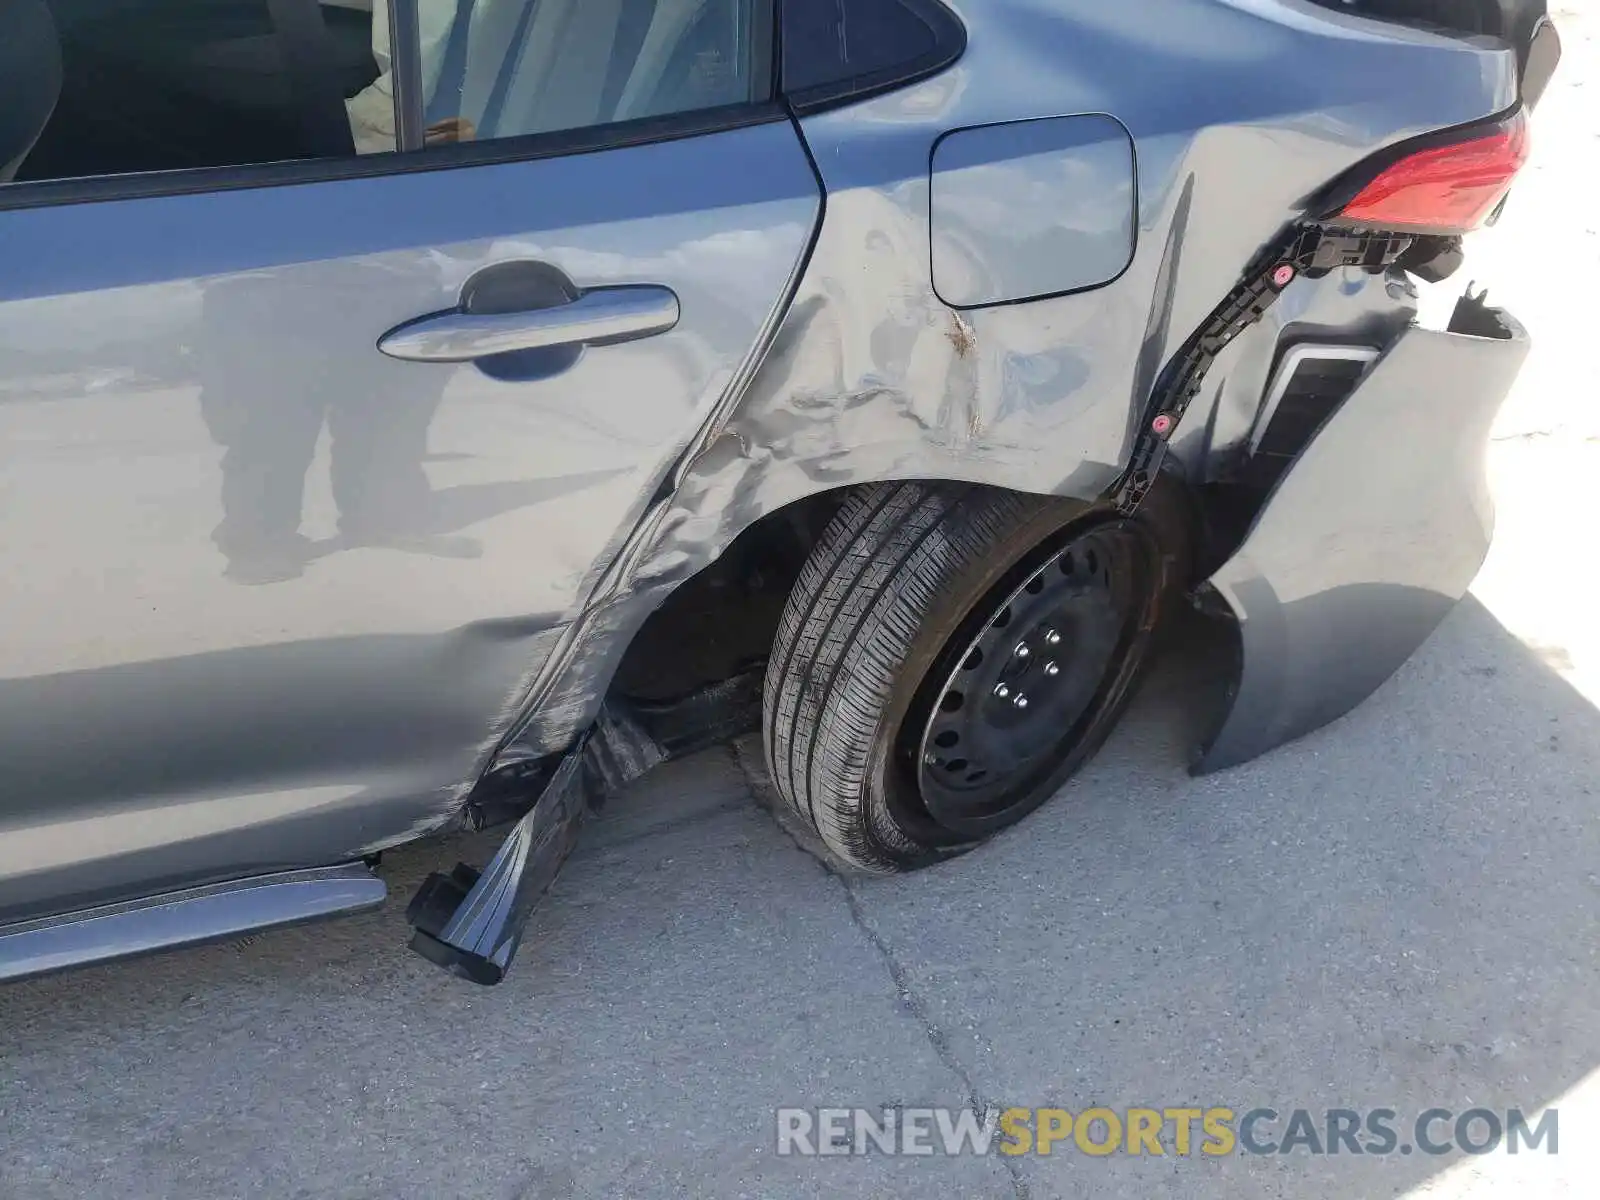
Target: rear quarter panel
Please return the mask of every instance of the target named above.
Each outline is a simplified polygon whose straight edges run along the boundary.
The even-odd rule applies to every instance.
[[[969,36],[967,52],[951,69],[905,89],[804,119],[801,127],[827,191],[823,226],[794,299],[761,368],[735,409],[709,427],[667,501],[640,530],[633,564],[592,617],[589,646],[613,645],[600,653],[575,651],[541,693],[517,744],[522,754],[557,750],[592,715],[628,635],[661,600],[761,516],[807,495],[873,479],[949,478],[1092,500],[1117,478],[1130,453],[1135,423],[1163,363],[1237,281],[1246,263],[1327,181],[1387,144],[1503,111],[1517,100],[1516,62],[1509,50],[1330,12],[1305,0],[953,0]],[[1137,215],[1133,259],[1124,273],[1104,287],[1032,302],[956,311],[937,295],[931,277],[930,164],[937,139],[955,129],[1074,114],[1109,114],[1134,140]]]

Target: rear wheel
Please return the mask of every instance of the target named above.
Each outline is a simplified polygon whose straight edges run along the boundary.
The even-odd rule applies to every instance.
[[[1122,519],[1073,501],[962,485],[909,483],[864,487],[845,503],[816,546],[785,608],[766,678],[764,730],[768,762],[777,791],[834,853],[857,867],[880,872],[913,869],[965,851],[1039,807],[1099,746],[1125,706],[1148,654],[1151,632],[1183,568],[1183,525],[1169,495],[1153,492],[1136,520]]]

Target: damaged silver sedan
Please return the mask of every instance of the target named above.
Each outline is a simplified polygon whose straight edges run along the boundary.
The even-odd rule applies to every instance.
[[[860,870],[910,871],[968,851],[1046,802],[1116,726],[1168,616],[1192,604],[1231,630],[1231,684],[1194,770],[1224,769],[1319,727],[1366,699],[1426,638],[1471,583],[1492,532],[1482,466],[1487,430],[1529,346],[1516,319],[1460,287],[1463,235],[1495,217],[1525,159],[1533,110],[1561,52],[1542,0],[582,0],[0,0],[0,562],[0,980],[378,905],[382,851],[446,829],[504,827],[492,861],[435,873],[409,902],[415,950],[462,978],[494,984],[596,802],[664,759],[760,729],[776,791],[833,856]],[[1421,289],[1462,293],[1443,328],[1417,319]]]

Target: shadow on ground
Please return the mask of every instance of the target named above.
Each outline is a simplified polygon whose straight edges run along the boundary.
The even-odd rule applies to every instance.
[[[1245,767],[1196,781],[1183,773],[1184,744],[1200,720],[1188,701],[1204,658],[1175,655],[1089,770],[1024,825],[971,857],[916,877],[839,880],[800,852],[759,807],[728,750],[667,767],[618,800],[592,829],[537,919],[510,981],[491,991],[456,983],[404,952],[403,901],[422,874],[456,855],[483,859],[488,842],[409,849],[385,864],[394,899],[380,914],[0,990],[0,1194],[11,1196],[289,1197],[914,1196],[936,1186],[965,1197],[1165,1194],[1226,1199],[1400,1194],[1444,1165],[1430,1158],[1087,1158],[1072,1152],[1018,1160],[798,1160],[774,1155],[774,1106],[1002,1103],[1317,1108],[1538,1107],[1600,1066],[1600,989],[1595,954],[1600,865],[1600,713],[1470,600],[1378,697],[1335,726]]]

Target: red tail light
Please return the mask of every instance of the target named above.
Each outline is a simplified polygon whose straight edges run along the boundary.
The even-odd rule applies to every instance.
[[[1479,226],[1493,211],[1528,157],[1527,119],[1520,111],[1489,133],[1463,141],[1418,149],[1388,166],[1340,210],[1341,218],[1375,228],[1403,232],[1413,230],[1444,234],[1464,233]]]

